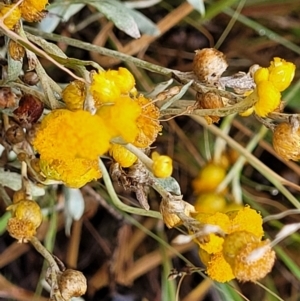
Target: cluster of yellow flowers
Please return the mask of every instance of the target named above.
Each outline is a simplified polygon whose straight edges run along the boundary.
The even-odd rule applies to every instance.
[[[61,181],[70,187],[81,187],[92,180],[100,178],[101,174],[98,165],[98,157],[107,152],[123,167],[128,167],[136,161],[136,157],[123,147],[114,145],[110,142],[113,138],[120,137],[127,143],[131,143],[140,148],[145,148],[154,142],[161,129],[158,119],[159,111],[148,98],[137,94],[135,87],[135,80],[131,73],[124,67],[117,70],[102,71],[92,73],[92,82],[87,88],[83,82],[77,81],[72,82],[63,90],[62,97],[66,104],[66,109],[59,109],[51,111],[42,121],[37,130],[36,136],[33,142],[34,147],[40,155],[40,168],[46,178]],[[93,97],[96,110],[95,114],[83,109],[87,97]]]
[[[275,57],[268,68],[259,68],[254,74],[254,79],[256,86],[254,90],[251,94],[246,97],[257,100],[254,106],[240,115],[244,116],[248,116],[254,111],[257,115],[261,117],[265,117],[279,107],[281,100],[281,92],[285,90],[291,83],[294,77],[295,71],[295,65],[280,58]]]
[[[14,28],[21,18],[28,22],[37,22],[41,20],[45,15],[44,10],[47,4],[48,4],[48,0],[24,0],[18,7],[13,4],[9,5],[4,5],[0,6],[0,17],[7,15],[4,20],[4,24],[10,29]]]
[[[226,235],[223,238],[214,234],[209,234],[209,241],[205,242],[196,240],[200,248],[199,255],[202,261],[206,266],[206,271],[209,277],[219,282],[226,282],[235,278],[241,281],[255,281],[262,278],[271,271],[275,260],[275,253],[271,248],[269,244],[269,240],[262,240],[263,232],[261,215],[247,205],[244,209],[229,212],[225,214],[219,212],[211,214],[204,213],[200,213],[195,216],[195,219],[204,224],[218,225]]]

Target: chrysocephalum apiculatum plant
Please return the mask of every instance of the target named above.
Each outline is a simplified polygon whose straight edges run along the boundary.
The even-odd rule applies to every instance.
[[[195,206],[183,200],[180,189],[168,186],[169,181],[176,183],[172,177],[173,159],[169,156],[151,150],[162,131],[161,119],[165,116],[175,117],[184,113],[204,116],[208,124],[217,123],[221,117],[236,113],[246,117],[253,113],[261,120],[282,109],[281,93],[292,83],[296,65],[276,56],[267,67],[254,66],[243,76],[221,77],[228,66],[224,53],[212,48],[197,49],[194,59],[192,72],[184,73],[173,70],[169,72],[178,82],[178,86],[158,92],[150,98],[138,91],[133,74],[126,68],[121,67],[115,70],[105,70],[101,68],[76,75],[50,57],[46,57],[73,76],[73,80],[63,90],[52,82],[55,92],[42,94],[33,89],[30,95],[30,87],[42,83],[41,87],[45,89],[45,74],[34,69],[38,64],[38,57],[29,57],[36,61],[30,71],[36,78],[25,83],[26,89],[20,88],[21,98],[10,87],[0,87],[6,91],[5,104],[1,103],[1,108],[11,110],[2,112],[2,126],[5,133],[5,147],[17,153],[22,169],[22,188],[14,193],[12,204],[6,208],[12,213],[7,225],[8,233],[21,243],[30,242],[49,261],[51,273],[50,285],[53,300],[68,300],[86,293],[86,279],[79,271],[61,268],[37,239],[36,234],[43,220],[43,216],[39,204],[33,200],[27,174],[36,182],[45,185],[62,184],[70,188],[80,188],[92,181],[104,180],[107,184],[108,174],[101,158],[109,159],[111,166],[111,176],[122,184],[124,189],[130,189],[135,192],[143,209],[135,208],[122,204],[114,203],[122,210],[162,218],[168,228],[183,226],[199,247],[199,256],[206,267],[206,274],[215,281],[226,282],[235,279],[242,282],[262,279],[271,271],[275,261],[275,254],[272,242],[264,237],[261,214],[248,206],[229,204],[225,196],[227,190],[217,191],[227,174],[227,167],[218,162],[211,161],[204,165],[192,183],[197,199]],[[0,5],[1,24],[10,39],[8,48],[11,59],[22,62],[24,56],[29,55],[24,49],[32,44],[24,39],[21,45],[18,41],[22,19],[28,22],[39,22],[45,15],[48,1],[24,0],[14,3]],[[275,151],[286,160],[300,160],[299,147],[300,143],[299,122],[295,119],[270,126],[274,132],[273,143]],[[168,103],[171,98],[179,94],[190,80],[194,81],[193,89],[196,93],[196,100],[190,102],[190,107],[178,100]],[[149,211],[146,187],[153,187],[161,196],[160,212]],[[232,88],[234,93],[226,91],[227,87]],[[33,44],[31,51],[38,51]],[[153,65],[147,63],[148,70]],[[161,67],[165,74],[169,71]],[[147,66],[141,62],[141,67]]]

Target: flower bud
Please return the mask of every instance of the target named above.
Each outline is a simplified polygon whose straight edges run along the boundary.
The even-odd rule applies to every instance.
[[[160,155],[156,152],[153,152],[152,156],[153,162],[152,170],[155,177],[162,178],[170,177],[172,173],[173,169],[172,160],[169,156],[164,155]]]
[[[109,151],[109,153],[117,163],[119,163],[121,167],[127,168],[131,166],[136,162],[137,158],[134,154],[121,145],[117,144],[113,144]]]
[[[225,55],[221,52],[213,48],[206,48],[194,51],[196,52],[193,62],[193,71],[199,81],[210,84],[213,84],[217,82],[223,73],[226,69],[228,65]]]

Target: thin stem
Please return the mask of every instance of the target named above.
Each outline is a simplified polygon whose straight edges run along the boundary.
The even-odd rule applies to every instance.
[[[52,255],[42,244],[38,239],[37,237],[33,236],[30,240],[31,243],[34,247],[48,262],[51,269],[56,272],[60,272],[60,270],[55,260]]]
[[[14,32],[9,29],[3,22],[3,18],[1,18],[0,21],[0,27],[2,32],[11,39],[34,52],[35,53],[45,58],[51,62],[56,66],[67,73],[75,79],[82,80],[83,79],[77,76],[67,68],[60,64],[54,59],[52,57],[29,41],[27,39],[20,36]]]
[[[38,35],[49,40],[59,42],[82,49],[95,52],[104,55],[120,59],[120,60],[133,63],[135,66],[154,72],[164,75],[172,75],[173,70],[153,64],[131,56],[117,51],[94,45],[74,39],[66,37],[51,33],[46,33],[32,27],[24,26],[25,29],[32,34]]]

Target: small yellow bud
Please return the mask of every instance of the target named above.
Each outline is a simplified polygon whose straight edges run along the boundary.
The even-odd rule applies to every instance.
[[[217,164],[213,162],[208,162],[200,171],[198,177],[193,180],[192,185],[195,193],[211,192],[215,190],[220,183],[222,182],[226,175],[226,169],[218,164]]]
[[[136,162],[137,158],[136,156],[124,147],[118,144],[113,144],[109,151],[109,153],[113,158],[114,160],[120,164],[120,166],[126,168],[131,166]]]
[[[208,213],[222,212],[225,208],[226,204],[226,200],[224,196],[217,194],[213,192],[207,192],[209,193],[205,193],[198,196],[194,205],[197,212]]]
[[[152,170],[155,177],[162,178],[170,177],[172,173],[173,169],[172,160],[169,156],[164,155],[160,155],[156,152],[155,151],[152,155],[153,163]]]

